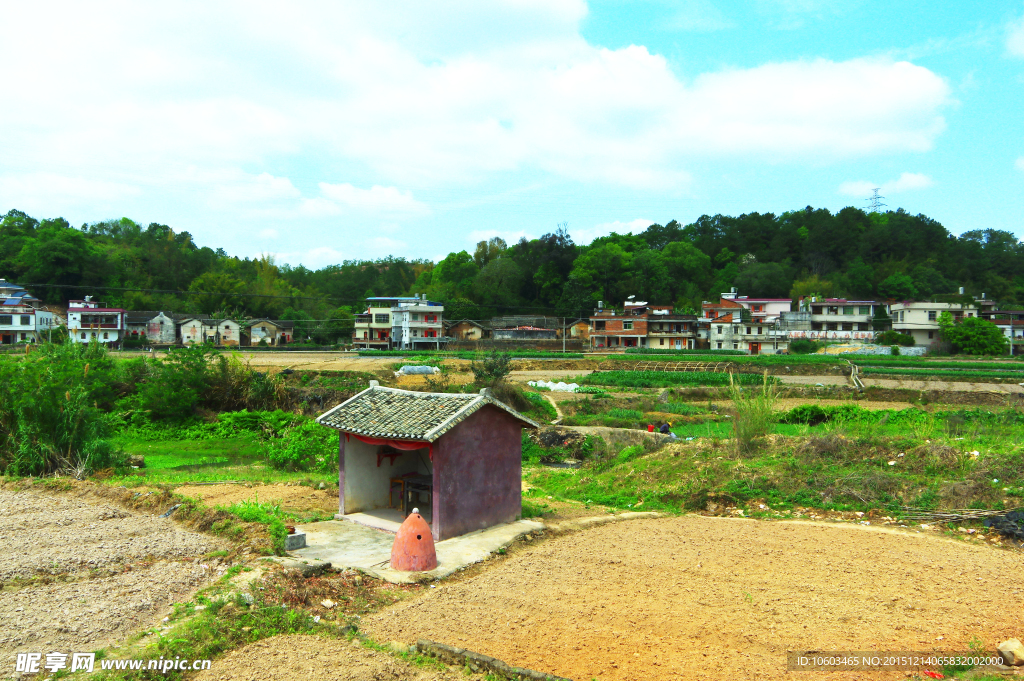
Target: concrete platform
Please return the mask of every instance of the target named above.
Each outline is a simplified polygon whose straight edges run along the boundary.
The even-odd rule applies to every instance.
[[[334,520],[342,520],[393,533],[397,532],[405,518],[400,508],[380,508],[364,512],[341,515],[335,513]],[[425,510],[420,513],[429,526],[431,520],[429,510]]]
[[[521,536],[544,529],[544,523],[522,520],[497,526],[443,541],[435,545],[439,567],[429,572],[401,572],[390,569],[389,562],[395,535],[384,530],[371,528],[354,522],[334,520],[312,523],[300,527],[306,534],[307,547],[290,553],[292,557],[302,560],[328,561],[337,569],[355,569],[393,583],[411,583],[443,578],[468,565],[485,560],[491,554],[508,545]]]

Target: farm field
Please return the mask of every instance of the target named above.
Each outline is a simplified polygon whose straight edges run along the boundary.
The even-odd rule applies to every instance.
[[[871,527],[825,525],[802,522],[770,522],[690,516],[616,523],[548,540],[462,582],[446,585],[366,619],[363,626],[374,638],[410,643],[422,637],[477,651],[520,665],[575,679],[789,679],[784,663],[787,650],[967,650],[971,641],[983,641],[987,647],[1019,630],[1019,619],[996,585],[1013,583],[1024,566],[1024,556],[930,536]],[[855,679],[863,676],[805,672],[801,679]],[[904,679],[907,672],[872,673],[872,679]],[[1024,593],[1018,588],[1007,596],[1011,603],[1024,603]]]

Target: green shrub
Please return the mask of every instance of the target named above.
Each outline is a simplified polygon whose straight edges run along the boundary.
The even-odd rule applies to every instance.
[[[265,524],[268,526],[268,532],[273,540],[276,553],[281,554],[284,550],[287,531],[283,521],[283,515],[279,505],[267,502],[261,503],[255,497],[251,500],[247,500],[227,506],[221,506],[220,508],[233,514],[243,521]]]
[[[797,339],[790,341],[788,349],[791,354],[812,354],[817,352],[819,348],[824,347],[824,344],[816,342],[812,340],[804,339]]]
[[[339,437],[338,432],[318,424],[312,420],[305,420],[285,432],[282,437],[271,441],[267,453],[268,464],[277,469],[291,471],[326,472],[337,470],[338,461]]]
[[[597,371],[577,379],[579,383],[626,387],[656,388],[678,386],[726,386],[732,381],[740,385],[758,384],[762,382],[762,377],[756,374],[736,374],[709,372],[672,372],[650,371]],[[778,379],[769,376],[768,381],[773,382]]]
[[[912,335],[900,333],[894,330],[888,330],[877,335],[876,342],[881,345],[898,345],[908,347],[915,345],[914,339]],[[892,354],[899,354],[898,351]]]
[[[69,341],[62,345],[44,345],[27,357],[0,356],[0,470],[9,475],[46,475],[60,472],[82,476],[96,470],[125,467],[126,456],[110,442],[111,420],[103,411],[112,405],[114,378],[113,366],[106,350],[98,344],[77,344]]]

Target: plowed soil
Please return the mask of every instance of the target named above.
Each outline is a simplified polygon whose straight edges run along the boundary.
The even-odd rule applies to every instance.
[[[229,505],[243,501],[253,500],[278,504],[285,510],[294,511],[330,511],[337,512],[338,506],[337,488],[320,490],[306,486],[277,484],[248,486],[236,484],[222,484],[218,485],[187,485],[176,488],[175,492],[184,496],[200,499],[208,506]]]
[[[167,611],[169,604],[187,597],[217,573],[215,568],[196,559],[207,553],[227,547],[225,543],[208,536],[181,529],[174,521],[87,500],[35,492],[0,490],[0,588],[0,661],[17,652],[90,651],[122,640],[138,630],[155,624]]]
[[[1021,634],[1023,554],[931,536],[872,527],[791,522],[769,522],[688,516],[624,522],[547,540],[474,577],[424,592],[424,596],[365,619],[362,628],[377,640],[409,642],[425,638],[481,652],[520,666],[577,679],[781,679],[793,676],[785,672],[787,650],[916,651],[968,650],[968,642],[977,636],[990,651],[998,642]],[[864,673],[799,673],[800,679],[864,679]],[[907,672],[871,672],[872,679],[903,679]]]

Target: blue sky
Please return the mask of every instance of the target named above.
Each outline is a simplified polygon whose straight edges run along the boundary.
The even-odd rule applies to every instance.
[[[576,242],[674,219],[686,223],[702,215],[864,205],[872,187],[880,187],[888,205],[931,216],[955,233],[995,227],[1024,236],[1024,2],[1016,0],[953,3],[792,0],[641,2],[522,0],[517,2],[345,3],[180,2],[6,3],[0,10],[6,38],[0,44],[0,84],[7,96],[0,110],[0,211],[17,208],[38,217],[65,217],[75,224],[125,216],[189,231],[197,241],[244,257],[273,252],[280,262],[319,267],[346,259],[397,256],[438,258],[493,235],[537,237],[566,222]]]

